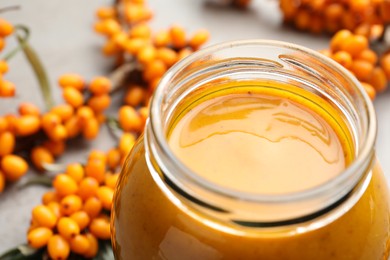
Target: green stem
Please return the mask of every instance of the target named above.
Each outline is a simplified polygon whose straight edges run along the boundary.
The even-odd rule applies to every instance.
[[[26,27],[22,27],[24,28],[20,28],[24,34],[23,36],[19,36],[21,39],[22,44],[21,45],[19,40],[19,45],[7,53],[2,59],[3,60],[8,61],[13,58],[16,54],[24,48],[24,44],[28,42],[30,36],[30,32],[28,28]]]
[[[40,86],[43,97],[45,102],[46,108],[49,111],[54,105],[54,101],[52,96],[51,89],[47,74],[42,63],[34,49],[29,45],[27,41],[23,40],[25,39],[17,33],[18,30],[21,30],[27,33],[28,32],[28,28],[22,25],[18,25],[14,27],[17,29],[15,34],[20,45],[21,45],[24,52],[25,56],[29,62],[35,74]]]

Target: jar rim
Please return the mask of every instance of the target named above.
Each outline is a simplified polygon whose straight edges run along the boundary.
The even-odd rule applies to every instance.
[[[302,46],[291,43],[279,41],[253,39],[249,40],[232,41],[216,44],[195,52],[177,63],[169,69],[160,81],[155,92],[151,102],[149,123],[150,131],[146,132],[151,134],[158,147],[159,152],[164,154],[164,157],[172,161],[179,171],[183,172],[193,180],[201,187],[209,191],[221,195],[246,201],[265,203],[272,203],[298,201],[325,193],[334,187],[344,183],[363,167],[366,167],[371,160],[374,154],[374,147],[376,139],[377,125],[374,107],[368,95],[360,83],[350,72],[335,61],[318,52]],[[250,46],[259,47],[263,46],[272,47],[276,47],[301,52],[321,61],[326,65],[331,67],[337,71],[351,82],[352,82],[364,104],[367,115],[367,123],[366,130],[362,139],[363,141],[357,154],[353,161],[340,173],[334,178],[316,187],[305,190],[282,194],[256,194],[236,191],[219,186],[203,178],[190,169],[175,156],[168,143],[164,131],[161,115],[161,108],[164,102],[163,98],[170,80],[185,67],[190,65],[195,61],[203,57],[221,50],[237,47],[252,47]],[[170,170],[163,173],[176,180],[178,176],[171,176]],[[158,159],[156,163],[160,163]]]

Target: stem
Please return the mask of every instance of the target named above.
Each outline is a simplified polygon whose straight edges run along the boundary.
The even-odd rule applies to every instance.
[[[122,87],[125,80],[129,73],[133,71],[139,67],[139,66],[134,60],[131,61],[123,64],[117,68],[109,75],[109,79],[110,79],[113,85],[113,87],[110,92],[110,94],[112,94],[119,90]]]
[[[18,5],[13,5],[15,6],[9,6],[1,8],[0,9],[0,13],[8,12],[9,11],[14,11],[19,10],[22,8]]]
[[[30,36],[30,32],[28,28],[26,27],[22,27],[24,28],[20,28],[24,33],[23,38],[22,36],[18,36],[22,39],[20,40],[19,41],[19,45],[6,54],[2,59],[6,61],[10,60],[11,59],[20,51],[24,48],[24,43],[25,45],[28,41]],[[20,43],[21,42],[23,43]]]
[[[15,36],[16,34],[17,39],[22,47],[23,51],[33,70],[39,83],[44,100],[45,101],[46,109],[49,110],[54,106],[54,101],[51,93],[51,89],[47,74],[42,63],[34,49],[29,45],[27,41],[24,41],[23,37],[20,36],[16,30]],[[29,31],[28,28],[22,25],[18,25],[14,27],[18,30],[21,30],[27,33]]]

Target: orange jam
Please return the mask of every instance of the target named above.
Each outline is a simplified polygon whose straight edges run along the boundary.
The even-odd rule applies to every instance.
[[[200,178],[226,189],[255,194],[281,195],[313,189],[337,177],[355,158],[354,143],[345,119],[338,110],[325,100],[305,90],[285,84],[271,82],[236,82],[203,88],[190,97],[180,102],[171,119],[166,135],[168,143],[174,155]],[[133,149],[124,166],[115,195],[112,223],[114,253],[117,259],[145,260],[149,259],[176,260],[188,259],[201,260],[241,259],[250,260],[386,260],[390,250],[390,206],[388,190],[381,170],[377,162],[368,174],[371,178],[367,187],[357,203],[332,222],[314,229],[304,230],[309,223],[304,222],[286,227],[276,232],[272,229],[242,226],[236,223],[218,220],[192,207],[184,198],[167,194],[148,167],[143,137]],[[313,223],[316,219],[307,222]]]

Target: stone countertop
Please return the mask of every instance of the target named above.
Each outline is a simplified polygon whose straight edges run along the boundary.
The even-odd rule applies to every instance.
[[[5,13],[0,15],[14,24],[25,24],[31,28],[31,44],[38,52],[48,72],[52,85],[56,87],[56,78],[63,73],[76,72],[88,79],[96,75],[106,74],[113,61],[105,57],[99,52],[104,40],[93,32],[94,13],[98,6],[111,3],[106,0],[88,0],[84,1],[72,0],[63,1],[59,0],[36,0],[32,1],[14,0],[3,0],[0,7],[15,5],[20,5],[22,10]],[[179,23],[191,32],[199,28],[207,28],[211,33],[212,38],[208,44],[230,40],[260,38],[288,41],[306,46],[313,49],[322,49],[327,47],[330,39],[326,36],[317,36],[298,32],[281,25],[281,15],[279,11],[277,1],[253,1],[250,9],[246,11],[230,9],[222,9],[206,5],[200,0],[150,0],[149,4],[156,14],[151,24],[154,29],[165,28],[174,23]],[[16,186],[9,186],[0,197],[0,253],[14,246],[25,242],[25,234],[30,221],[31,209],[40,202],[41,196],[46,189],[41,187],[30,187],[19,191]],[[20,54],[9,62],[10,70],[6,78],[16,84],[18,93],[15,99],[0,99],[0,109],[2,115],[8,112],[16,112],[16,105],[23,101],[32,101],[43,108],[43,101],[35,78],[23,55]],[[389,181],[390,179],[390,161],[388,157],[390,153],[390,90],[378,97],[375,103],[379,125],[377,145],[377,154]],[[83,142],[73,145],[70,152],[60,158],[58,162],[70,162],[84,158],[87,151],[92,148],[106,150],[113,145],[113,141],[104,127],[98,139],[92,142]],[[59,89],[55,87],[53,90],[56,102],[61,102],[61,97]],[[7,43],[9,49],[17,43],[11,38]],[[29,175],[35,174],[30,170]]]

